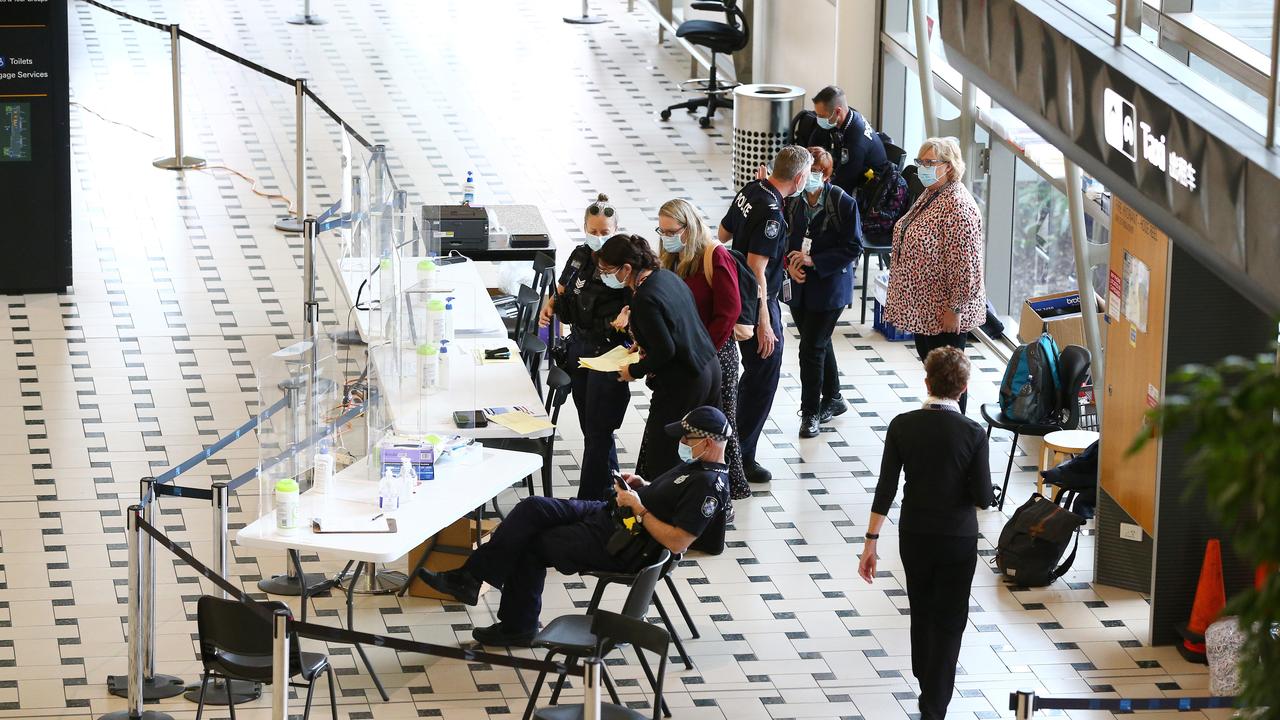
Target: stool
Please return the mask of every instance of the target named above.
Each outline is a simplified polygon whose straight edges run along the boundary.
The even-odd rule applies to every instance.
[[[1099,433],[1095,431],[1075,429],[1054,431],[1043,436],[1043,444],[1041,452],[1039,467],[1041,471],[1055,467],[1059,462],[1058,455],[1064,455],[1074,457],[1082,452],[1099,439]],[[1037,493],[1043,495],[1043,477],[1037,472]]]

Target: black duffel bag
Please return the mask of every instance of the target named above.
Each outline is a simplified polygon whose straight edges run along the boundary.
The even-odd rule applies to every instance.
[[[1035,492],[1029,500],[1016,510],[1001,532],[994,561],[1007,580],[1019,586],[1032,587],[1047,586],[1066,573],[1074,562],[1078,545],[1078,529],[1086,520]],[[1075,541],[1070,554],[1060,566],[1056,564],[1074,535]]]

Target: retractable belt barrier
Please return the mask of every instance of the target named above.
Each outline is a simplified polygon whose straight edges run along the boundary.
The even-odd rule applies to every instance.
[[[269,418],[287,405],[287,395],[261,413],[250,419],[227,435],[223,436],[203,450],[184,461],[155,477],[155,484],[160,485],[165,484],[199,464],[203,462],[233,442],[254,429],[263,421]]]
[[[260,472],[273,468],[281,463],[285,462],[324,438],[334,433],[339,428],[352,420],[364,410],[364,404],[353,407],[344,412],[336,421],[320,428],[310,436],[287,448],[281,453],[259,467],[255,467],[245,472],[228,483],[228,488],[233,491],[257,477]]]
[[[415,641],[290,620],[290,627],[298,636],[333,643],[367,645],[473,662],[478,662],[533,671],[582,676],[582,669],[569,667],[561,663],[530,659]],[[232,583],[206,566],[155,527],[138,516],[135,521],[140,529],[194,570],[238,601],[246,604],[265,619],[271,620],[273,612]]]
[[[1137,699],[1103,698],[1038,697],[1032,692],[1022,691],[1009,694],[1009,709],[1018,713],[1016,717],[1020,720],[1031,717],[1035,710],[1081,710],[1123,712],[1148,711],[1158,710],[1182,712],[1236,707],[1237,698],[1232,696],[1214,697],[1152,698]]]

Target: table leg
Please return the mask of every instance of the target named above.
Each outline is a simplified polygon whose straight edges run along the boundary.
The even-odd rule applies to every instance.
[[[404,597],[417,576],[418,571],[425,567],[426,562],[430,554],[434,550],[437,540],[437,536],[433,536],[428,539],[428,543],[421,554],[417,562],[408,574],[406,583],[397,593],[397,597]]]
[[[310,589],[305,582],[300,584],[300,619],[304,624],[307,620],[307,602],[310,596]],[[304,577],[300,559],[300,554],[294,550],[288,550],[287,555],[289,560],[293,565],[298,577]]]
[[[346,590],[347,600],[347,626],[349,630],[354,630],[353,619],[353,607],[354,592],[365,563],[358,562]],[[353,644],[359,655],[384,702],[389,701],[389,697],[370,661],[362,646],[358,644]]]

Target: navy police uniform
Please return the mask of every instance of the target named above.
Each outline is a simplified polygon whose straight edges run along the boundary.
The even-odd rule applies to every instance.
[[[740,445],[744,466],[749,468],[754,464],[757,444],[772,405],[779,381],[784,341],[779,296],[785,277],[785,256],[788,239],[787,222],[783,212],[783,195],[766,180],[750,182],[740,190],[720,225],[732,235],[732,247],[744,255],[752,253],[769,257],[766,273],[768,307],[771,325],[777,340],[773,353],[767,358],[760,358],[756,336],[740,342],[743,370],[739,383],[737,416]]]
[[[839,377],[831,336],[843,308],[851,302],[854,266],[861,253],[862,243],[861,223],[855,199],[835,185],[828,182],[816,207],[810,207],[805,196],[790,199],[787,206],[790,234],[788,252],[807,250],[814,265],[804,268],[805,283],[793,283],[789,306],[800,334],[801,414],[819,413],[821,401],[839,397]]]
[[[578,358],[598,356],[624,341],[627,336],[614,330],[610,324],[626,304],[625,290],[612,290],[600,280],[593,252],[585,243],[572,252],[557,283],[566,289],[556,300],[555,311],[560,321],[572,326],[562,369],[570,375],[572,396],[584,438],[584,446],[580,467],[579,499],[599,500],[606,496],[609,488],[610,471],[619,469],[614,433],[623,422],[630,398],[629,385],[618,381],[616,374],[593,371],[579,367]]]
[[[552,498],[532,495],[518,504],[483,545],[470,556],[463,568],[472,576],[502,590],[497,616],[507,634],[531,633],[537,629],[546,570],[549,566],[566,575],[590,571],[633,572],[654,558],[660,546],[644,532],[632,542],[647,541],[652,552],[628,553],[622,557],[611,556],[605,547],[618,526],[611,513],[614,504],[610,501]],[[697,461],[674,467],[637,492],[648,514],[698,537],[706,532],[724,534],[724,510],[730,504],[726,464]]]
[[[866,181],[865,174],[868,170],[878,171],[888,163],[887,154],[881,139],[872,126],[859,112],[850,107],[843,122],[836,128],[825,130],[814,125],[808,137],[795,139],[796,144],[822,147],[831,153],[835,165],[831,182],[851,194]]]

